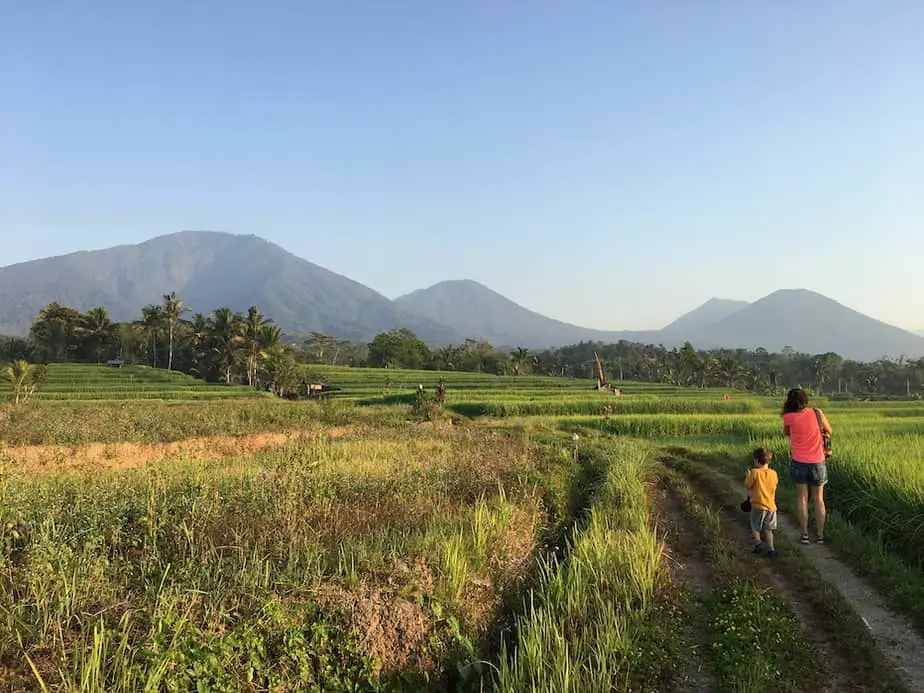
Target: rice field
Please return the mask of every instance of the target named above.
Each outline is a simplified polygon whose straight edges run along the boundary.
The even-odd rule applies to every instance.
[[[250,398],[261,395],[252,388],[209,383],[179,372],[136,365],[118,368],[97,365],[61,363],[49,364],[46,381],[34,395],[36,399],[51,401],[89,400],[94,401],[147,399],[166,400],[196,400],[216,398]],[[9,389],[0,391],[0,398],[9,399],[13,393]]]
[[[41,398],[22,405],[0,404],[0,689],[31,691],[303,691],[550,691],[819,690],[824,651],[793,603],[740,561],[749,550],[716,505],[658,462],[666,455],[686,455],[730,476],[743,477],[753,445],[773,448],[785,507],[790,501],[778,401],[743,392],[681,389],[657,384],[623,383],[621,396],[596,392],[586,379],[310,367],[340,389],[328,402],[291,402],[250,395],[155,370],[56,366]],[[844,403],[817,398],[835,430],[828,496],[833,548],[924,631],[924,403]],[[673,538],[655,518],[666,512],[699,536],[691,558],[709,578],[703,587],[675,572]],[[907,690],[871,648],[851,654],[871,690]],[[443,374],[448,396],[434,416],[420,416],[413,394],[419,383],[431,392]],[[652,495],[661,478],[670,480],[667,506]],[[870,635],[841,633],[853,648]]]

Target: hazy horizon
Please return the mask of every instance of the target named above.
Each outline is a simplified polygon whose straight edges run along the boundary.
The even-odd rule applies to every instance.
[[[924,234],[913,227],[924,213],[924,105],[924,5],[821,2],[788,6],[663,4],[633,7],[584,3],[542,7],[484,2],[449,5],[407,1],[384,5],[326,5],[277,1],[247,8],[211,0],[133,5],[104,0],[87,7],[16,2],[0,9],[0,35],[7,68],[0,72],[0,90],[14,96],[0,113],[6,159],[0,169],[0,265],[138,242],[191,227],[257,235],[393,298],[447,279],[471,278],[533,311],[573,324],[611,330],[658,329],[713,297],[753,301],[778,289],[807,288],[892,325],[919,332]]]

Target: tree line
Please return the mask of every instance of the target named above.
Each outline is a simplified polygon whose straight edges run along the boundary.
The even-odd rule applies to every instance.
[[[281,329],[254,305],[244,314],[222,306],[209,314],[193,313],[175,293],[168,293],[159,304],[145,305],[136,321],[114,322],[102,306],[84,312],[54,302],[39,311],[26,338],[8,337],[0,339],[0,361],[65,362],[70,361],[103,363],[111,359],[181,371],[212,382],[249,384],[288,397],[304,385],[305,364],[477,372],[501,375],[541,375],[595,379],[597,353],[610,380],[657,382],[680,386],[741,388],[774,395],[795,384],[830,395],[873,397],[921,397],[924,392],[924,359],[883,359],[870,363],[847,360],[834,353],[804,354],[788,348],[777,354],[765,350],[727,349],[697,350],[688,343],[679,348],[623,341],[613,344],[586,342],[560,348],[534,351],[521,347],[504,351],[483,340],[467,339],[461,344],[430,349],[413,331],[401,327],[381,333],[365,344],[315,332],[302,339],[287,341]]]
[[[144,306],[137,321],[113,322],[105,308],[99,307],[83,312],[56,302],[48,305],[36,316],[27,338],[6,337],[0,345],[0,360],[13,361],[105,363],[117,359],[127,364],[142,364],[184,372],[210,382],[245,384],[286,396],[299,385],[300,369],[290,345],[284,343],[282,331],[254,305],[245,313],[236,312],[227,307],[218,308],[208,315],[193,313],[175,293],[164,294],[162,303]]]

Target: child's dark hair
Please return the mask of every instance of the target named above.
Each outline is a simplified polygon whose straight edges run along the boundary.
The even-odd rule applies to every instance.
[[[753,458],[758,464],[763,465],[768,464],[770,460],[771,454],[769,449],[762,447],[756,448],[753,452]]]

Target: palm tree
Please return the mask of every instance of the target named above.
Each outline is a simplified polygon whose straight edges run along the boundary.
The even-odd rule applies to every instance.
[[[715,378],[718,370],[718,362],[712,355],[706,354],[698,363],[697,368],[699,379],[699,387],[706,388],[711,381]]]
[[[437,353],[438,365],[441,366],[443,370],[451,371],[455,369],[457,361],[462,351],[462,348],[450,345],[446,347],[439,349]]]
[[[183,301],[177,297],[175,292],[171,292],[163,296],[163,315],[167,322],[168,334],[168,371],[172,370],[174,347],[174,330],[176,323],[181,321],[185,313],[191,312],[189,308],[185,306]]]
[[[99,307],[88,310],[83,316],[79,330],[80,334],[93,344],[98,364],[102,361],[102,354],[106,346],[111,343],[115,333],[115,326],[111,321],[105,308]]]
[[[212,351],[218,356],[218,367],[226,382],[230,384],[232,371],[239,361],[241,351],[244,341],[242,334],[243,317],[239,314],[235,313],[228,307],[222,307],[213,312],[211,322]]]
[[[205,356],[211,329],[209,321],[207,317],[200,313],[196,313],[187,324],[190,330],[190,345],[192,350],[193,370],[197,375],[204,378],[206,374],[202,372],[202,361]]]
[[[243,323],[243,337],[248,352],[247,365],[247,377],[248,385],[253,386],[256,381],[258,363],[263,345],[262,340],[265,328],[272,324],[272,320],[263,316],[255,306],[251,306]]]
[[[530,360],[530,354],[528,349],[523,347],[517,347],[515,351],[510,354],[509,358],[513,366],[514,374],[519,375],[522,368],[526,367]]]
[[[261,328],[258,341],[259,347],[251,385],[258,387],[262,387],[259,377],[263,370],[260,363],[269,359],[277,359],[277,364],[287,350],[286,346],[283,343],[283,334],[280,328],[271,324],[264,324]]]
[[[26,402],[45,379],[47,372],[46,365],[33,365],[24,360],[17,359],[3,370],[3,379],[11,384],[14,395],[14,402],[18,404]]]
[[[719,375],[724,382],[726,387],[733,388],[744,375],[744,370],[740,363],[729,357],[721,357],[719,360],[718,371]]]
[[[139,323],[144,329],[148,337],[151,341],[152,353],[152,367],[156,368],[157,364],[157,336],[163,332],[165,321],[165,314],[162,306],[154,304],[142,307],[142,319]]]

